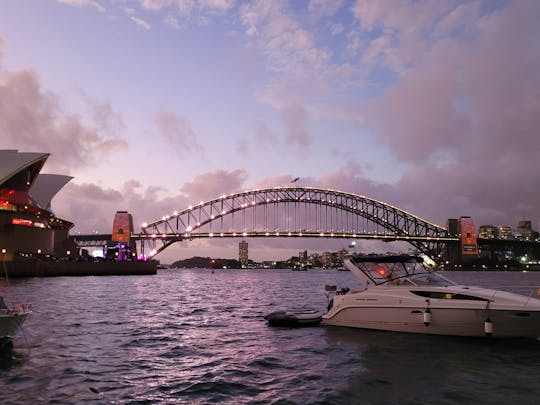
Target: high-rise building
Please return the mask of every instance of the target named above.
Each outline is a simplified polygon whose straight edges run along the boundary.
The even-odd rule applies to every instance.
[[[324,267],[331,267],[333,262],[332,252],[328,251],[326,251],[322,253],[321,261]]]
[[[519,221],[518,226],[516,230],[516,236],[518,239],[525,240],[530,240],[532,237],[532,225],[530,220],[523,220]]]
[[[300,264],[305,265],[308,263],[308,257],[307,250],[303,250],[305,251],[300,251],[298,255],[299,256],[299,260]]]
[[[482,225],[480,226],[479,227],[478,236],[479,238],[488,239],[497,239],[499,234],[498,232],[498,228],[496,226],[490,225]]]
[[[501,239],[510,240],[508,239],[513,239],[513,235],[511,227],[507,226],[499,226],[498,229],[499,238]]]
[[[242,267],[247,267],[248,265],[249,258],[248,251],[248,242],[242,240],[239,244],[239,261]]]

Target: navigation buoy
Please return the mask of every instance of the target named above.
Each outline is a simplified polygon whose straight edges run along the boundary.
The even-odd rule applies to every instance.
[[[484,329],[485,329],[485,333],[487,336],[491,336],[493,333],[493,322],[491,321],[489,317],[485,320]]]

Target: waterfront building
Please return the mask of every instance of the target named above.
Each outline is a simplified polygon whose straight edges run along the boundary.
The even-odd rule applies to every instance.
[[[321,261],[321,257],[319,253],[315,252],[308,256],[308,264],[313,266],[315,267],[319,267],[322,265]]]
[[[479,238],[488,239],[497,239],[499,235],[497,227],[492,225],[482,225],[480,226],[479,227],[478,236]]]
[[[239,244],[239,261],[242,267],[244,268],[248,266],[249,259],[248,250],[248,242],[242,240]]]
[[[342,249],[337,252],[337,264],[339,265],[349,256],[349,252],[345,249]]]
[[[532,224],[530,220],[523,220],[519,221],[518,226],[516,229],[515,236],[517,239],[524,240],[531,240],[533,232],[532,228]]]
[[[332,252],[328,251],[326,251],[322,253],[321,262],[325,267],[331,267],[333,263],[333,257]]]
[[[300,251],[298,255],[299,257],[299,263],[304,266],[308,264],[308,255],[307,250],[303,250],[305,251]]]
[[[512,230],[510,226],[500,226],[499,225],[498,230],[499,239],[503,239],[508,240],[514,239],[514,234],[513,236]]]
[[[40,174],[41,170],[50,154],[46,153],[34,153],[20,152],[16,150],[0,150],[0,250],[2,260],[7,261],[20,260],[36,257],[44,257],[51,256],[64,257],[77,254],[76,247],[68,238],[69,229],[73,227],[72,223],[55,216],[51,208],[51,200],[65,184],[70,181],[73,177],[54,174]]]

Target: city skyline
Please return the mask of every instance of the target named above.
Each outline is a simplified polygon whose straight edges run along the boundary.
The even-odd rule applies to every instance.
[[[240,190],[294,184],[338,189],[382,200],[443,226],[447,218],[470,215],[477,226],[487,224],[514,226],[525,217],[538,229],[540,195],[535,182],[540,170],[534,163],[540,144],[537,134],[540,122],[540,3],[533,1],[405,1],[397,3],[366,1],[283,1],[269,2],[154,0],[128,1],[64,0],[36,2],[7,0],[0,5],[0,134],[2,148],[52,153],[43,170],[75,177],[51,202],[56,215],[75,223],[74,233],[110,233],[116,210],[127,210],[134,216],[135,228],[195,203]],[[302,245],[322,250],[321,242],[266,241],[250,242],[250,253],[256,258],[290,256]],[[160,258],[165,262],[208,252],[234,250],[235,242],[196,241],[168,248]],[[347,243],[323,241],[332,251]]]

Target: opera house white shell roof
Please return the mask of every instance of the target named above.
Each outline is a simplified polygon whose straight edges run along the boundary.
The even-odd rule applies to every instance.
[[[49,156],[47,153],[39,153],[19,152],[16,150],[0,150],[0,187],[11,178],[13,177],[22,171],[35,165],[35,175],[29,181],[30,185],[32,184],[43,165]]]
[[[23,171],[29,169],[26,188],[40,207],[46,209],[50,209],[50,205],[51,199],[74,177],[54,174],[39,174],[41,169],[49,156],[49,153],[42,153],[20,152],[16,150],[0,150],[0,188],[11,179]]]

